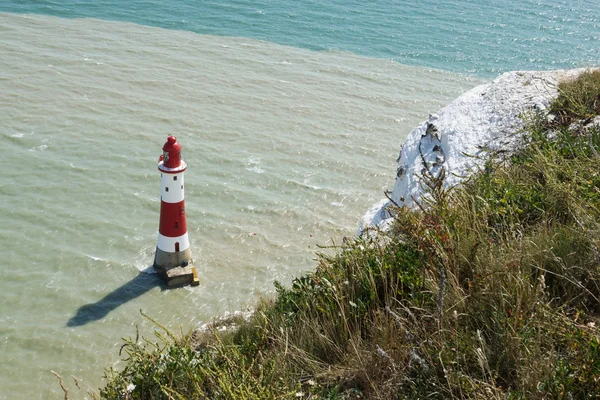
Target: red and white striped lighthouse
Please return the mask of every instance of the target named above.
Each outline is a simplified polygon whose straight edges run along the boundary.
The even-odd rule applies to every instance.
[[[196,271],[192,264],[192,255],[187,230],[184,197],[184,172],[188,166],[181,156],[181,146],[177,141],[176,137],[169,135],[163,147],[163,152],[158,161],[158,168],[161,174],[161,198],[160,219],[156,252],[154,262],[154,267],[166,280],[169,286],[176,286],[188,284],[199,284]]]

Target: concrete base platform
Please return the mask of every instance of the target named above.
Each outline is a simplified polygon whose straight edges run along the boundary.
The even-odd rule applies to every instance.
[[[157,271],[166,282],[169,287],[173,287],[184,286],[188,285],[195,286],[199,285],[199,281],[197,273],[195,268],[191,263],[185,266],[179,266],[167,269],[166,270],[162,268],[155,266],[155,268]]]

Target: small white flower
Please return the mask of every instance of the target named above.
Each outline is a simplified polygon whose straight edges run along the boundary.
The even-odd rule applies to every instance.
[[[356,303],[355,303],[351,301],[349,301],[349,303],[352,307],[356,308],[357,307]]]
[[[126,388],[126,390],[130,393],[135,389],[136,385],[132,383],[130,383]]]
[[[302,392],[298,392],[294,395],[299,398],[304,396],[304,393]]]

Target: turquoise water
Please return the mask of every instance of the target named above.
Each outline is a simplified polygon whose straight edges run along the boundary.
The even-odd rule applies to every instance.
[[[394,163],[402,139],[418,123],[468,89],[504,70],[598,65],[598,16],[590,2],[431,2],[373,2],[366,5],[356,2],[126,2],[0,2],[0,139],[4,149],[0,195],[0,399],[43,399],[64,397],[51,370],[63,375],[74,399],[86,397],[85,388],[100,388],[103,368],[120,365],[118,353],[123,336],[135,335],[136,326],[148,337],[154,327],[138,313],[140,309],[172,328],[191,329],[224,312],[250,307],[258,297],[272,295],[274,278],[285,283],[314,266],[315,250],[354,233],[360,216],[393,184]],[[155,163],[168,133],[177,135],[188,163],[186,174],[186,210],[190,241],[202,283],[198,287],[166,291],[151,270],[158,220],[160,180]],[[80,379],[83,390],[77,390],[70,376]]]
[[[354,0],[346,1],[247,0],[209,1],[176,0],[167,2],[155,0],[145,1],[46,1],[10,1],[0,4],[0,11],[49,15],[70,18],[90,17],[223,36],[245,37],[318,51],[346,51],[361,55],[392,60],[404,64],[423,66],[490,77],[506,71],[517,69],[554,69],[596,65],[600,58],[600,14],[595,1],[524,0],[519,2],[508,0],[377,0],[366,2]]]

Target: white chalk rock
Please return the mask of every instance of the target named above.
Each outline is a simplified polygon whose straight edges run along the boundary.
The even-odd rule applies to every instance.
[[[387,209],[393,202],[400,206],[414,207],[416,203],[422,201],[422,179],[424,167],[437,176],[441,168],[445,169],[445,185],[450,188],[482,167],[485,161],[485,153],[491,151],[512,151],[520,143],[523,124],[522,116],[532,110],[544,110],[557,95],[557,86],[559,81],[576,77],[586,69],[575,70],[537,71],[516,71],[503,74],[489,83],[478,86],[462,95],[412,131],[405,140],[400,152],[394,187],[390,197],[392,201],[385,199],[372,206],[360,221],[358,232],[360,236],[367,227],[375,227],[385,230],[390,226],[391,217]]]

